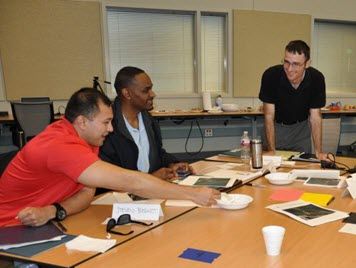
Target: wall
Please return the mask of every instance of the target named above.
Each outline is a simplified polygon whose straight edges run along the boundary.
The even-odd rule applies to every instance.
[[[341,0],[337,1],[333,0],[328,1],[322,0],[301,0],[297,1],[285,0],[222,0],[218,1],[214,0],[182,0],[178,1],[172,0],[153,0],[149,1],[143,0],[135,0],[125,1],[117,0],[115,1],[104,1],[107,3],[127,7],[181,9],[200,9],[205,10],[228,11],[233,9],[254,10],[292,13],[301,14],[310,14],[313,18],[337,20],[356,21],[356,2],[352,0]],[[155,104],[156,109],[189,109],[193,107],[202,107],[202,102],[200,97],[187,98],[181,97],[173,99],[171,98],[163,98],[157,97]],[[356,129],[355,131],[356,120],[347,118],[342,128],[341,144],[346,144],[355,137]],[[175,128],[175,125],[163,126],[163,136],[168,136],[164,142],[169,151],[181,151],[182,145],[184,146],[184,137],[176,139],[170,139],[167,128]],[[236,103],[243,107],[259,107],[261,104],[257,98],[233,98],[230,93],[230,97],[224,97],[224,103]],[[334,101],[340,101],[345,104],[356,104],[356,98],[327,98],[327,103]],[[210,150],[214,144],[224,144],[221,139],[215,138],[210,138],[211,142],[207,138],[206,147]],[[0,101],[0,110],[10,110],[10,107],[6,101]],[[66,101],[55,101],[55,107],[56,111],[60,105],[65,105]],[[232,145],[236,140],[230,142],[228,146]],[[223,121],[216,124],[222,126]],[[239,128],[237,133],[241,133],[241,128]]]

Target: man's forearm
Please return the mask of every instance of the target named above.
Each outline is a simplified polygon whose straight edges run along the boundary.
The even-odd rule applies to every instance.
[[[74,214],[79,212],[87,208],[90,204],[95,194],[95,188],[85,187],[82,189],[74,195],[59,203],[65,208],[65,209],[68,215]]]
[[[275,151],[275,133],[274,120],[270,119],[272,118],[265,117],[265,128],[267,144],[267,150],[270,151]]]
[[[219,197],[215,194],[219,191],[213,191],[213,189],[193,187],[186,187],[170,183],[146,173],[124,169],[99,160],[86,169],[79,177],[79,182],[89,186],[95,187],[98,186],[115,190],[120,190],[138,195],[144,197],[151,198],[174,199],[182,199],[191,200],[199,204],[211,204],[211,200],[207,200],[214,196]]]
[[[314,147],[316,154],[321,153],[322,151],[322,118],[320,113],[315,113],[310,116],[310,121],[312,136]]]

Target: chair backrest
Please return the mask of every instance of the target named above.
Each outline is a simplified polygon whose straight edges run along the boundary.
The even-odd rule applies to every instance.
[[[15,120],[18,128],[24,132],[24,138],[25,142],[42,131],[47,125],[54,121],[53,102],[49,101],[45,101],[43,102],[11,102],[12,113]]]
[[[50,98],[48,97],[21,97],[21,102],[43,102],[50,101]]]
[[[18,151],[16,151],[18,150],[9,152],[1,154],[0,155],[0,177],[5,170],[7,166],[15,156],[16,155]]]

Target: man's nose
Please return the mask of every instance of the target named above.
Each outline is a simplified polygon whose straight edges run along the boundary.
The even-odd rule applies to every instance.
[[[108,126],[108,130],[107,128],[108,132],[113,132],[113,127],[111,121]]]
[[[155,92],[152,90],[150,92],[150,96],[151,98],[155,98],[156,96]]]

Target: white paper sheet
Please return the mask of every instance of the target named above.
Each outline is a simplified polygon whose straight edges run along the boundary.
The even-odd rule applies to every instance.
[[[167,200],[165,204],[165,206],[180,207],[203,207],[197,204],[192,201],[188,200]],[[217,204],[212,206],[208,208],[218,208]]]
[[[16,248],[31,245],[43,243],[51,241],[59,241],[64,237],[67,235],[62,235],[50,239],[35,241],[23,243],[7,245],[2,245],[1,244],[0,249],[7,250],[5,249]]]
[[[67,249],[72,250],[84,251],[95,252],[99,252],[103,253],[112,247],[116,244],[116,240],[114,239],[102,239],[92,238],[87,236],[81,235],[79,235],[79,236],[65,244],[67,248]]]
[[[244,164],[238,163],[226,163],[224,164],[218,165],[218,168],[221,169],[231,169],[241,166],[245,165]]]
[[[228,188],[233,186],[237,178],[236,172],[232,170],[228,170],[220,169],[217,171],[215,171],[202,176],[191,175],[184,179],[178,182],[178,184],[182,185],[191,186],[195,185],[196,187],[195,183],[201,178],[214,179],[221,178],[225,179],[228,178],[230,179],[225,186],[219,186],[221,187]]]
[[[115,203],[122,202],[131,202],[132,200],[128,195],[127,193],[126,193],[111,192],[107,193],[102,196],[91,202],[91,205],[111,205]]]
[[[301,200],[296,200],[298,201],[293,201],[284,203],[271,205],[266,207],[272,210],[286,215],[294,219],[310,226],[315,226],[329,222],[345,218],[349,216],[349,214],[344,212],[325,208],[311,203],[305,202]],[[312,209],[316,207],[320,209],[326,213],[323,215],[319,215],[320,212],[316,213]]]
[[[346,223],[340,230],[339,228],[339,232],[352,234],[356,235],[356,224]]]

